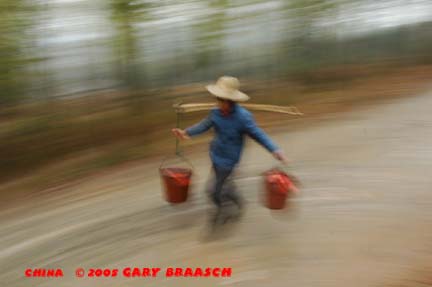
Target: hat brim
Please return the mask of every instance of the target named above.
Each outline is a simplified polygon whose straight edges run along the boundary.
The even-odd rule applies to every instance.
[[[237,102],[242,102],[247,101],[251,98],[249,96],[237,90],[232,91],[228,92],[227,91],[222,89],[216,85],[209,85],[205,87],[211,94],[219,98],[230,100]]]

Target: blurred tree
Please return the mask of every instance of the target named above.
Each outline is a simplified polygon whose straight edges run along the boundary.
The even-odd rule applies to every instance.
[[[31,46],[30,41],[33,35],[27,31],[31,28],[33,14],[36,10],[37,6],[29,1],[21,0],[2,0],[0,3],[0,106],[15,104],[24,98],[26,91],[26,87],[29,83],[27,66],[34,63],[37,60],[23,51],[26,46]]]
[[[195,66],[199,72],[200,75],[206,79],[213,78],[218,65],[222,60],[223,41],[224,37],[226,23],[228,20],[226,16],[226,11],[229,7],[229,0],[209,0],[205,2],[208,6],[209,13],[203,15],[199,22],[194,25],[195,32],[196,34],[194,47],[195,51]]]
[[[115,48],[114,58],[117,63],[115,70],[118,77],[126,87],[136,89],[145,86],[145,76],[142,69],[140,67],[141,64],[138,59],[138,52],[137,54],[138,45],[137,32],[135,26],[138,22],[147,20],[149,16],[146,12],[151,6],[150,4],[144,1],[122,0],[110,0],[109,5],[111,12],[112,19],[115,24],[116,30],[116,37],[113,44]]]
[[[283,48],[281,50],[287,54],[286,68],[282,72],[291,72],[298,73],[304,82],[309,85],[312,81],[309,75],[311,71],[320,66],[322,60],[322,56],[328,57],[322,50],[323,46],[319,46],[320,42],[325,41],[324,35],[328,38],[330,30],[326,30],[326,34],[322,32],[325,31],[317,25],[324,18],[336,13],[338,8],[342,1],[332,0],[291,0],[286,2],[285,8],[288,20],[288,25],[287,30],[289,34],[282,43]]]

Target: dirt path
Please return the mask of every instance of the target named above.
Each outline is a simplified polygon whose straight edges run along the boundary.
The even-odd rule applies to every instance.
[[[414,98],[407,98],[333,118],[307,130],[273,134],[274,138],[286,151],[292,162],[292,171],[305,183],[302,192],[286,211],[273,213],[261,206],[258,199],[261,183],[260,173],[276,164],[270,155],[254,143],[248,143],[238,175],[237,185],[248,201],[247,210],[241,222],[229,226],[213,237],[209,237],[206,225],[208,206],[202,190],[208,175],[209,163],[206,152],[186,150],[195,166],[193,197],[189,203],[174,208],[163,201],[157,169],[159,162],[151,162],[94,178],[72,187],[30,195],[20,206],[11,206],[0,211],[0,286],[230,286],[380,286],[402,282],[408,286],[424,286],[411,280],[411,276],[432,266],[432,208],[432,115],[430,111],[432,96],[424,94]],[[75,268],[121,268],[128,267],[232,267],[232,278],[190,278],[168,279],[163,276],[155,278],[75,278]],[[25,278],[24,271],[28,268],[63,268],[64,278]]]

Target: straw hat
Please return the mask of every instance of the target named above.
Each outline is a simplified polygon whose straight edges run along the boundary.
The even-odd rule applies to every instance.
[[[230,100],[237,102],[243,102],[249,100],[249,96],[243,93],[238,90],[240,85],[239,80],[234,77],[224,76],[219,78],[216,84],[206,86],[206,88],[210,93],[219,98]]]

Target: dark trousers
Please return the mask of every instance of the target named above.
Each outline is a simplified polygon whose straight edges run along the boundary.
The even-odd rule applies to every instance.
[[[209,194],[214,204],[220,209],[224,203],[230,201],[236,204],[241,209],[242,202],[241,197],[236,192],[235,186],[231,176],[233,172],[233,168],[226,168],[220,167],[213,165],[213,169],[214,177],[210,187]]]

